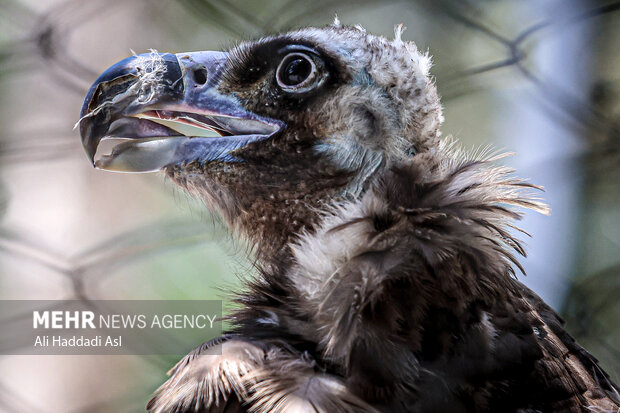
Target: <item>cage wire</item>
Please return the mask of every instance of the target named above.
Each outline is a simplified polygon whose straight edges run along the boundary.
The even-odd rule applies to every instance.
[[[469,144],[494,143],[511,149],[512,141],[493,139],[516,125],[503,122],[494,112],[497,102],[510,102],[526,91],[538,119],[543,118],[546,125],[559,125],[576,139],[576,150],[535,161],[528,168],[552,175],[554,165],[563,164],[578,174],[554,177],[554,185],[573,188],[576,202],[551,206],[555,210],[568,210],[564,225],[571,227],[571,247],[560,257],[566,268],[560,280],[564,292],[551,303],[567,319],[569,331],[596,356],[616,381],[620,376],[620,178],[619,133],[620,1],[561,1],[543,7],[536,2],[431,0],[405,1],[282,1],[260,2],[197,0],[123,2],[119,0],[63,1],[0,0],[0,218],[0,298],[5,299],[123,299],[214,298],[221,295],[217,287],[235,287],[234,275],[252,270],[226,242],[223,247],[215,241],[227,238],[225,230],[197,204],[157,176],[115,176],[90,169],[73,126],[87,88],[106,67],[133,51],[140,52],[153,48],[174,52],[226,48],[238,41],[301,26],[329,24],[336,12],[344,24],[362,24],[370,31],[389,35],[393,25],[401,22],[410,28],[404,36],[434,54],[436,81],[446,107],[447,129]],[[175,359],[167,356],[68,357],[14,356],[0,356],[0,412],[77,412],[140,411]],[[545,67],[545,50],[570,30],[579,30],[583,48],[564,50],[583,73],[577,88],[560,81],[564,71],[577,70],[570,65],[549,72]],[[544,265],[529,269],[527,283],[562,264],[550,255]],[[559,244],[566,233],[554,233],[551,238]]]

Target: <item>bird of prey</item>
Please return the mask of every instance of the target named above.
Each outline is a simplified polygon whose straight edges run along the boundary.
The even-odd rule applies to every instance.
[[[411,42],[402,40],[400,26],[392,40],[337,23],[323,28],[306,28],[241,44],[228,52],[152,53],[131,56],[108,69],[96,81],[86,96],[79,124],[83,147],[96,168],[129,172],[162,171],[176,184],[205,201],[207,207],[219,213],[233,233],[251,245],[258,272],[236,296],[240,307],[230,315],[232,326],[224,336],[200,346],[178,363],[146,407],[149,412],[611,412],[620,410],[619,390],[590,354],[564,330],[562,319],[534,293],[516,279],[517,255],[525,255],[513,224],[527,208],[546,214],[547,208],[536,196],[537,187],[514,176],[512,170],[497,164],[501,156],[487,152],[467,154],[454,140],[439,137],[443,111],[430,70],[431,59]],[[108,155],[95,156],[101,140],[121,139]]]

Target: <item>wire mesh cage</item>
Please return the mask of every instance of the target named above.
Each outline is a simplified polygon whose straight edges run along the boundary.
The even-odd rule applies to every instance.
[[[525,281],[567,319],[569,331],[598,358],[613,378],[620,378],[620,108],[620,2],[587,0],[545,2],[428,0],[396,1],[229,1],[207,0],[150,1],[0,0],[0,14],[0,297],[5,300],[195,299],[217,298],[238,283],[237,276],[253,270],[229,239],[223,226],[206,209],[157,175],[116,175],[93,170],[84,156],[77,132],[73,130],[85,91],[101,71],[129,54],[148,51],[225,50],[239,41],[302,26],[330,24],[336,13],[344,24],[361,24],[367,31],[392,37],[395,23],[409,27],[404,36],[435,56],[433,72],[445,107],[444,135],[453,135],[470,147],[490,144],[520,154],[510,160],[521,175],[547,188],[545,197],[554,211],[551,217],[526,217],[524,227],[530,234]],[[0,412],[77,412],[140,411],[175,359],[161,356],[0,356]]]

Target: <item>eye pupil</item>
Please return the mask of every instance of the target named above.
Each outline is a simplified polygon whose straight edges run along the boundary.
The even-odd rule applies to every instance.
[[[315,54],[310,54],[296,51],[290,53],[283,57],[276,69],[275,74],[275,80],[280,89],[289,94],[293,93],[302,94],[310,92],[320,86],[327,77],[327,74],[324,68],[322,60]]]
[[[311,74],[312,68],[311,64],[307,59],[301,58],[295,58],[289,61],[285,67],[284,74],[282,78],[283,83],[289,86],[293,86],[301,83]]]

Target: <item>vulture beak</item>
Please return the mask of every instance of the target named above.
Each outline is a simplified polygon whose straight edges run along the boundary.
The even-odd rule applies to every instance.
[[[86,96],[78,123],[84,149],[95,168],[123,172],[153,172],[169,166],[198,162],[202,164],[212,161],[236,162],[241,161],[230,153],[250,143],[270,138],[285,126],[282,122],[257,115],[245,109],[234,95],[220,93],[217,89],[228,55],[221,52],[200,52],[173,54],[161,54],[153,52],[127,58],[117,63],[104,72],[91,87]],[[103,140],[111,140],[114,145],[110,153],[97,156],[97,152]]]

